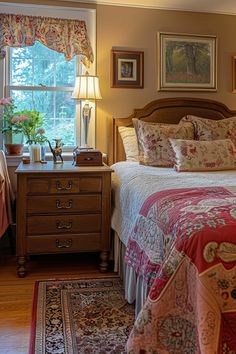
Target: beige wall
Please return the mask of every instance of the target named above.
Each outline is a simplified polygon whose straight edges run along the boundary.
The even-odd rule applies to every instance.
[[[106,153],[109,136],[108,138],[107,129],[107,120],[113,117],[124,117],[130,115],[134,108],[140,108],[152,100],[165,97],[182,96],[190,96],[208,98],[221,101],[227,105],[232,109],[236,109],[236,95],[231,93],[232,83],[232,76],[231,59],[232,55],[236,55],[236,42],[235,38],[236,26],[236,16],[210,14],[146,9],[130,8],[115,6],[98,5],[93,7],[91,4],[85,6],[97,8],[97,73],[100,78],[103,100],[98,102],[97,107],[97,131],[96,135],[97,147]],[[156,40],[158,31],[163,31],[181,33],[216,35],[218,39],[218,92],[157,92],[157,69]],[[110,51],[112,47],[117,49],[136,50],[144,50],[144,89],[124,89],[110,88]],[[46,0],[16,0],[13,2],[24,2],[40,4],[47,4],[51,5],[81,7],[81,3]]]
[[[98,103],[97,128],[97,144],[100,149],[106,152],[106,119],[113,116],[118,117],[125,117],[131,114],[134,108],[140,108],[152,100],[160,98],[178,96],[187,96],[207,98],[221,101],[227,105],[232,109],[236,109],[236,95],[231,93],[232,87],[232,76],[231,59],[232,55],[236,55],[236,42],[234,34],[236,31],[236,16],[159,10],[130,8],[107,6],[97,6],[97,72],[100,77],[103,100]],[[163,31],[181,33],[216,35],[218,39],[218,88],[217,92],[157,92],[157,57],[156,53],[157,47],[157,31]],[[112,47],[121,49],[144,50],[144,89],[124,89],[110,88],[110,51]]]

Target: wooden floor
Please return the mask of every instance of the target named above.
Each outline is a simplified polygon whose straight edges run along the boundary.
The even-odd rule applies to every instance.
[[[103,274],[98,271],[99,256],[96,254],[86,254],[60,255],[35,256],[31,257],[30,261],[27,265],[28,275],[24,278],[18,278],[16,274],[16,257],[11,254],[10,249],[6,246],[2,247],[0,241],[0,354],[28,354],[29,339],[31,320],[31,313],[34,285],[36,280],[79,278],[95,278],[114,275],[112,271]]]

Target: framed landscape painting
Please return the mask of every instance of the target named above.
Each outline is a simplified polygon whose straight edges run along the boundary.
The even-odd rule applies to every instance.
[[[138,51],[113,50],[112,50],[111,53],[111,87],[116,88],[143,88],[144,80],[144,52]]]
[[[159,66],[158,89],[162,91],[216,91],[217,87],[217,59],[216,55],[217,47],[217,41],[216,36],[165,33],[159,32],[158,35],[158,62]]]

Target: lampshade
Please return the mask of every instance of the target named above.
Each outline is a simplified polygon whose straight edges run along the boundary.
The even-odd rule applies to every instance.
[[[71,97],[75,99],[93,100],[97,100],[102,99],[99,86],[99,80],[97,76],[90,75],[86,73],[85,75],[78,76],[76,79],[75,87]]]

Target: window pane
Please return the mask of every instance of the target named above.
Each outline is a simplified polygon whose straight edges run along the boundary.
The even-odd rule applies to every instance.
[[[28,58],[14,58],[16,59],[12,60],[11,67],[10,66],[11,74],[11,84],[14,85],[18,85],[22,86],[29,85],[29,86],[33,85],[33,78],[32,63],[32,59]]]
[[[75,140],[76,142],[75,133],[75,125],[73,120],[69,119],[59,119],[55,118],[50,120],[45,120],[44,129],[45,127],[47,137],[50,142],[54,145],[54,143],[53,139],[58,138],[62,139],[63,144],[64,143],[66,142],[66,146],[73,147],[77,146],[76,145]]]
[[[16,48],[10,48],[10,85],[29,86],[39,86],[62,87],[73,87],[75,82],[76,70],[76,60],[75,56],[72,61],[66,61],[63,53],[58,53],[48,48],[37,41],[36,41],[34,45],[30,47]]]
[[[33,85],[36,86],[54,86],[55,78],[54,62],[49,59],[33,59],[33,69],[34,73],[33,78]]]
[[[75,57],[73,60],[66,62],[64,56],[59,58],[61,59],[57,61],[55,67],[56,65],[56,86],[59,87],[67,86],[72,87],[75,85],[76,70],[76,66]]]
[[[29,110],[36,110],[42,112],[44,117],[44,127],[46,131],[46,135],[50,141],[55,138],[61,138],[66,146],[76,146],[76,136],[75,132],[76,124],[76,101],[71,98],[71,92],[65,91],[58,91],[18,90],[11,90],[11,95],[14,99],[18,110],[28,109]]]
[[[54,51],[41,44],[37,40],[34,45],[30,47],[18,48],[10,48],[10,84],[12,87],[10,94],[15,100],[18,111],[25,109],[32,110],[36,110],[43,113],[44,119],[44,127],[46,131],[46,135],[51,142],[55,138],[61,138],[66,146],[76,146],[76,104],[75,100],[71,99],[71,92],[65,90],[61,91],[47,90],[46,87],[55,88],[59,87],[63,89],[70,87],[74,88],[76,73],[76,58],[70,61],[65,60],[64,54]],[[28,86],[28,89],[18,90],[12,88],[15,86]],[[34,86],[35,90],[29,90],[29,86]],[[37,90],[38,86],[42,86],[43,90]]]

